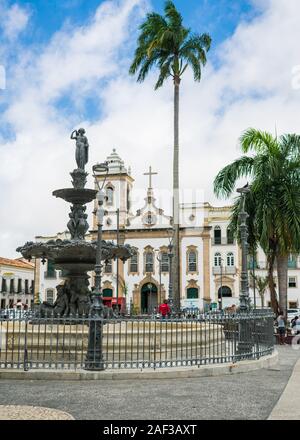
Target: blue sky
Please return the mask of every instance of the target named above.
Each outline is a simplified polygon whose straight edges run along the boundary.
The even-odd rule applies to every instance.
[[[232,34],[238,24],[243,20],[251,20],[257,12],[250,0],[175,0],[174,3],[183,15],[186,24],[198,32],[209,32],[213,39],[215,46],[220,42]],[[52,35],[55,31],[59,30],[65,22],[70,22],[75,26],[86,24],[102,1],[98,0],[34,0],[29,2],[23,0],[18,3],[32,12],[31,26],[27,31],[24,40],[29,44],[32,42],[46,42]],[[164,0],[152,0],[153,9],[159,13],[163,13]],[[8,4],[13,4],[15,0],[10,0]]]
[[[19,43],[23,45],[23,50],[46,46],[54,34],[63,28],[68,29],[84,26],[88,26],[99,6],[104,1],[96,0],[39,0],[27,1],[23,0],[17,3],[30,15],[30,20],[25,32],[20,33]],[[216,53],[219,44],[233,34],[237,26],[243,22],[250,21],[256,16],[257,12],[250,0],[175,0],[175,4],[183,15],[185,25],[200,33],[207,32],[211,35],[213,42],[209,55],[209,59],[213,64],[218,65],[218,60]],[[87,93],[85,99],[84,106],[81,110],[80,118],[84,116],[92,121],[101,115],[101,107],[97,96]],[[67,92],[57,100],[57,106],[65,111],[72,111],[72,100]],[[155,11],[163,14],[164,0],[152,0],[151,5]],[[0,131],[4,137],[14,136],[9,126],[2,124]],[[14,51],[9,51],[8,63],[14,61],[15,55]],[[16,0],[10,0],[6,2],[7,7],[14,5]],[[133,44],[128,55],[129,59],[133,50]],[[99,85],[103,86],[103,80]]]

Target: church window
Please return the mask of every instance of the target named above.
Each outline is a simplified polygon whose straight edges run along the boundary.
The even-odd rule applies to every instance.
[[[197,256],[195,251],[189,251],[188,256],[188,271],[191,272],[196,272],[197,270]]]
[[[137,273],[138,271],[138,257],[137,253],[133,255],[130,260],[130,272],[133,273]]]
[[[29,281],[27,278],[25,281],[25,294],[28,294],[29,292]]]
[[[217,244],[221,244],[221,230],[220,226],[215,226],[214,231],[214,242],[215,246]]]
[[[114,193],[114,189],[110,186],[109,185],[106,189],[107,203],[107,205],[113,205]]]
[[[167,252],[162,252],[161,255],[161,272],[169,272],[169,257]]]
[[[145,255],[145,271],[146,273],[153,272],[153,253],[148,251]]]

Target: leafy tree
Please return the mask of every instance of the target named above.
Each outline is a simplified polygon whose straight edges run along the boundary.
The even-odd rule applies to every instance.
[[[179,310],[180,304],[179,235],[179,90],[182,76],[189,65],[192,70],[195,81],[200,81],[202,68],[206,63],[206,53],[210,49],[211,39],[209,35],[192,33],[190,29],[183,26],[183,18],[172,1],[165,1],[164,16],[154,12],[148,14],[145,20],[141,25],[135,56],[129,71],[132,75],[138,73],[137,82],[143,82],[153,67],[158,68],[159,74],[155,87],[155,91],[161,87],[167,79],[172,78],[174,86],[174,145],[173,168],[173,226],[174,230],[173,243],[174,248],[173,269],[173,289],[175,309]]]
[[[214,189],[217,196],[222,197],[228,197],[232,194],[239,179],[247,177],[251,179],[251,196],[253,200],[253,213],[251,214],[257,240],[267,256],[269,280],[273,279],[273,269],[276,261],[277,268],[279,295],[279,306],[286,317],[287,305],[287,287],[288,257],[290,253],[299,253],[300,247],[300,136],[293,134],[283,135],[279,139],[274,137],[269,133],[250,128],[241,135],[240,142],[241,149],[244,155],[220,171],[214,180]],[[253,152],[252,156],[246,155]]]

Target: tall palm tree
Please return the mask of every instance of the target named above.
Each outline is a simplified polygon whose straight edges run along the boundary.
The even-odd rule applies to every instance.
[[[300,135],[284,135],[279,138],[274,138],[271,134],[250,128],[240,137],[240,144],[243,156],[221,170],[216,177],[214,183],[215,195],[228,197],[233,193],[236,183],[240,178],[247,177],[251,179],[251,191],[255,206],[254,222],[257,238],[259,243],[266,254],[269,265],[269,275],[276,258],[279,293],[279,306],[286,317],[287,305],[287,288],[288,254],[300,252]],[[249,153],[255,153],[251,156],[245,155]]]
[[[172,1],[165,1],[164,16],[154,12],[148,13],[146,18],[140,27],[140,32],[133,62],[129,69],[130,74],[138,73],[137,82],[143,82],[152,68],[157,67],[159,71],[158,79],[155,85],[155,90],[161,87],[167,79],[172,78],[174,86],[174,142],[173,165],[173,244],[174,248],[173,269],[173,292],[175,309],[179,310],[180,304],[179,233],[179,89],[183,73],[189,65],[192,69],[195,82],[201,80],[201,69],[206,63],[206,53],[210,49],[211,39],[208,34],[193,34],[190,29],[183,26],[183,19]]]

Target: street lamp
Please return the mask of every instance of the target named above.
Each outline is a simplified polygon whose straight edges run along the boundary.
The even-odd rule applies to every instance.
[[[173,252],[173,246],[171,242],[168,246],[169,267],[169,280],[168,297],[170,306],[172,309],[173,303],[173,288],[172,265],[172,260],[174,255]]]
[[[223,309],[223,261],[224,261],[222,257],[220,257],[220,281],[221,285],[220,290],[219,309],[221,312]]]
[[[157,255],[156,257],[159,263],[159,304],[161,304],[161,288],[162,284],[161,282],[162,266],[162,257],[163,256],[159,257],[160,251],[159,249],[156,249]]]
[[[248,244],[247,240],[248,236],[248,232],[247,221],[248,215],[245,209],[245,202],[246,194],[250,192],[250,188],[248,184],[245,187],[237,189],[237,191],[241,196],[241,210],[239,214],[240,232],[241,241],[242,257],[241,283],[240,296],[240,310],[243,312],[247,312],[249,309],[249,292],[248,275],[247,264]]]
[[[93,165],[93,177],[94,177],[99,190],[97,194],[98,206],[97,220],[98,220],[97,242],[95,272],[95,287],[92,295],[91,316],[94,320],[90,320],[89,324],[88,347],[85,366],[85,370],[104,370],[103,362],[102,347],[103,325],[103,313],[104,309],[103,302],[101,281],[102,263],[101,265],[102,255],[102,231],[104,214],[104,210],[103,206],[105,198],[105,194],[103,190],[109,169],[107,163]],[[102,185],[100,186],[96,176],[94,172],[106,172]]]

